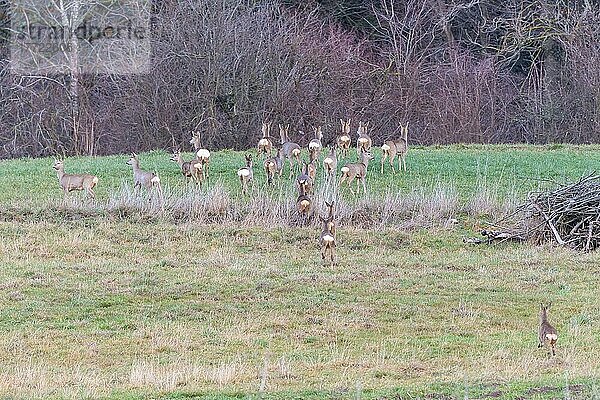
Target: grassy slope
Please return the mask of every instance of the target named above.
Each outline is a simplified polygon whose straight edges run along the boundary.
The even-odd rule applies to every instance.
[[[434,393],[460,397],[494,394],[546,398],[564,397],[564,383],[585,383],[570,390],[571,398],[589,398],[600,368],[598,278],[595,269],[600,256],[575,254],[566,250],[509,245],[498,247],[465,247],[460,240],[460,230],[406,233],[389,230],[376,235],[367,231],[342,230],[339,235],[341,264],[334,269],[319,267],[315,230],[263,229],[101,221],[80,221],[67,224],[0,222],[0,273],[4,296],[0,296],[0,358],[0,395],[94,397],[112,394],[111,398],[144,397],[143,393],[199,393],[258,392],[262,375],[266,377],[266,390],[278,398],[353,397],[358,388],[367,397]],[[535,182],[516,180],[516,175],[550,178],[574,177],[594,170],[600,157],[597,147],[526,148],[455,146],[414,149],[409,158],[410,171],[404,176],[371,176],[371,185],[380,191],[451,181],[464,195],[474,192],[481,181],[497,185],[502,192],[524,193]],[[49,159],[0,162],[0,204],[41,204],[40,199],[61,198]],[[67,161],[67,171],[92,171],[102,178],[98,194],[104,198],[130,176],[123,156]],[[550,298],[554,303],[551,316],[561,334],[558,358],[549,361],[535,348],[536,304]],[[241,163],[241,153],[223,152],[216,154],[213,170],[228,187],[237,188],[234,171]],[[181,185],[181,179],[165,153],[142,154],[142,165],[159,171],[166,185]]]
[[[409,171],[405,175],[379,174],[380,153],[377,149],[373,167],[369,173],[369,187],[376,192],[407,190],[420,187],[429,187],[437,183],[454,185],[463,199],[477,190],[478,186],[484,184],[504,195],[523,194],[537,186],[538,182],[526,178],[562,179],[578,177],[595,170],[600,163],[600,149],[596,146],[570,146],[557,145],[549,147],[527,146],[466,146],[422,147],[411,149],[408,158]],[[51,159],[0,160],[0,204],[40,204],[51,198],[61,198]],[[100,176],[97,192],[100,199],[106,198],[124,183],[132,181],[130,167],[124,164],[128,156],[117,156],[94,158],[70,158],[66,160],[66,171],[73,173],[88,172]],[[212,174],[213,182],[220,182],[233,191],[240,191],[235,172],[243,165],[243,152],[223,151],[213,154]],[[159,172],[165,187],[182,186],[182,179],[175,164],[168,161],[169,155],[163,152],[153,152],[140,155],[142,168]],[[259,164],[256,168],[257,182],[264,183],[264,172]]]

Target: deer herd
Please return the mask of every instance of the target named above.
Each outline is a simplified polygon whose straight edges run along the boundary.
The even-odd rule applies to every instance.
[[[272,122],[262,122],[262,135],[257,144],[257,156],[263,158],[263,165],[268,185],[273,185],[275,180],[282,177],[286,161],[289,163],[289,178],[293,176],[294,172],[298,173],[295,183],[298,191],[296,206],[299,213],[305,216],[311,212],[313,203],[312,198],[320,156],[324,149],[322,127],[314,127],[314,138],[308,143],[308,162],[302,160],[302,147],[289,139],[289,125],[279,125],[280,146],[276,149],[271,136]],[[340,168],[339,187],[345,183],[353,195],[352,183],[356,181],[357,193],[366,193],[366,179],[369,163],[373,159],[372,148],[372,140],[369,134],[369,123],[359,122],[356,143],[357,161],[346,163]],[[195,158],[186,162],[179,150],[175,150],[170,160],[178,165],[183,176],[190,179],[200,186],[208,179],[211,155],[210,151],[202,146],[200,132],[193,131],[190,143],[195,149]],[[341,130],[322,162],[324,176],[329,183],[336,174],[338,169],[338,155],[347,159],[351,146],[351,120],[340,120]],[[319,242],[323,264],[332,266],[336,265],[336,228],[334,203],[325,201],[328,211],[327,217],[319,216],[322,226]],[[400,138],[385,141],[381,147],[381,161],[380,170],[383,174],[385,162],[389,162],[392,172],[396,172],[394,162],[398,161],[398,171],[406,171],[406,157],[408,150],[408,124],[400,126]],[[65,174],[63,161],[56,159],[53,166],[56,171],[59,183],[65,195],[73,190],[83,191],[91,198],[95,198],[94,189],[99,181],[98,177],[90,174]],[[133,175],[134,189],[156,190],[162,195],[160,179],[156,173],[141,169],[138,156],[132,153],[126,164],[132,167]],[[558,337],[556,329],[549,323],[547,314],[550,305],[541,304],[539,316],[538,347],[548,347],[550,355],[554,356]],[[245,154],[245,164],[236,171],[243,195],[247,195],[254,179],[252,154]]]

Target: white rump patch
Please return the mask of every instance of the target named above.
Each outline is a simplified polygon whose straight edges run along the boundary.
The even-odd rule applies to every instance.
[[[275,166],[275,163],[273,162],[268,162],[267,165],[268,168],[271,168]]]
[[[342,135],[341,137],[340,135],[340,141],[343,142],[350,142],[350,137],[346,135]]]
[[[350,170],[350,168],[346,167],[342,167],[341,170],[342,173],[348,173]]]
[[[267,139],[263,138],[264,139],[260,139],[258,143],[259,146],[268,146],[269,142]]]
[[[322,239],[323,239],[324,242],[326,242],[330,243],[335,241],[334,237],[328,234],[324,235]]]
[[[381,148],[382,148],[383,151],[389,151],[391,147],[389,145],[385,144],[383,144]]]
[[[193,164],[193,167],[199,170],[203,169],[202,168],[202,164],[200,163],[197,163]]]
[[[158,176],[154,176],[151,180],[152,183],[156,183],[156,184],[160,183],[160,178]]]
[[[94,176],[92,180],[93,183],[96,184],[99,182],[99,181],[98,177]]]
[[[323,164],[333,164],[334,160],[333,162],[333,159],[329,158],[325,158],[323,162],[325,163]]]
[[[210,153],[208,150],[204,149],[199,149],[196,154],[198,158],[203,158],[207,159],[210,157]]]
[[[238,176],[243,177],[248,177],[250,175],[250,171],[249,170],[244,168],[245,169],[242,169],[238,170]]]
[[[304,207],[306,207],[311,204],[310,203],[308,200],[303,200],[299,203]]]
[[[558,337],[557,334],[546,334],[546,338],[551,341],[556,341]]]
[[[369,140],[366,138],[358,138],[358,142],[361,143],[365,144],[368,143]]]
[[[310,150],[319,149],[321,147],[318,143],[312,142],[310,143],[309,144],[309,148]]]
[[[301,152],[301,150],[299,149],[294,149],[292,152],[292,153],[294,156],[298,156]]]

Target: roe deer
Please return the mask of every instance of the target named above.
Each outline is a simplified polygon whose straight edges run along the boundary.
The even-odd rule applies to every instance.
[[[318,159],[322,148],[322,140],[323,136],[322,131],[322,127],[312,128],[315,134],[315,138],[310,141],[308,146],[309,154],[309,160],[312,161]]]
[[[65,196],[71,191],[82,190],[93,199],[96,197],[93,189],[97,184],[99,180],[97,176],[86,174],[66,174],[64,171],[64,166],[63,161],[58,159],[54,161],[53,167],[56,171],[59,182],[59,184],[63,191]]]
[[[299,191],[300,189],[299,195],[296,202],[297,208],[300,214],[307,215],[310,213],[312,202],[311,198],[307,195],[305,186],[300,186]]]
[[[311,180],[311,182],[313,185],[315,184],[317,168],[316,165],[316,160],[311,160],[307,165],[307,173]]]
[[[139,161],[137,155],[133,152],[126,164],[132,166],[134,181],[134,190],[138,191],[137,190],[141,188],[151,189],[156,188],[161,195],[162,191],[160,184],[160,180],[156,173],[142,170],[139,165]]]
[[[351,130],[350,125],[351,120],[344,121],[343,119],[340,119],[341,127],[341,134],[337,137],[336,141],[337,145],[341,150],[344,157],[347,157],[348,151],[350,147],[351,143],[350,130]]]
[[[203,178],[202,171],[202,164],[199,159],[194,159],[190,161],[185,161],[182,156],[180,150],[175,151],[170,159],[170,160],[178,164],[180,168],[183,175],[187,178],[191,178],[197,184],[202,185]]]
[[[348,180],[348,186],[353,195],[354,193],[352,189],[351,184],[355,178],[357,180],[357,187],[359,195],[360,193],[360,183],[362,182],[363,189],[363,193],[366,193],[366,186],[365,181],[367,172],[367,168],[370,160],[373,159],[371,152],[367,151],[361,151],[360,156],[360,162],[347,164],[341,168],[341,179],[339,185],[341,186],[344,181]]]
[[[538,333],[538,337],[539,341],[538,348],[541,348],[547,345],[550,349],[551,356],[555,356],[555,347],[558,337],[556,329],[549,323],[547,314],[550,304],[544,307],[544,304],[540,304],[540,315],[539,313],[540,324]]]
[[[245,159],[246,165],[238,170],[237,174],[240,180],[242,187],[242,194],[248,194],[248,184],[253,182],[253,163],[251,155],[245,155]]]
[[[300,156],[301,152],[300,146],[296,143],[289,141],[289,124],[285,127],[281,124],[279,125],[280,137],[280,144],[281,142],[284,157],[289,160],[290,164],[290,172],[289,176],[292,177],[294,161],[299,168],[301,164]]]
[[[208,179],[209,166],[211,153],[207,149],[202,147],[201,139],[200,135],[200,131],[192,131],[192,137],[189,143],[193,145],[196,152],[196,159],[199,160],[202,165],[202,173],[204,179]]]
[[[398,156],[398,167],[399,171],[406,170],[405,158],[408,151],[408,143],[407,139],[408,135],[408,122],[405,126],[400,125],[402,137],[399,139],[387,141],[382,145],[381,173],[384,173],[384,163],[387,157],[391,166],[393,173],[395,173],[394,164],[394,159]]]
[[[284,161],[285,161],[283,153],[283,149],[279,149],[277,152],[277,156],[268,158],[264,162],[264,167],[267,178],[267,184],[273,184],[273,178],[277,173],[281,177],[283,170]]]
[[[333,203],[326,203],[329,209],[329,214],[327,218],[323,218],[320,214],[319,217],[323,224],[323,226],[320,238],[321,255],[324,266],[327,260],[327,256],[329,253],[330,264],[332,267],[336,264],[335,257],[335,248],[336,244],[335,233],[335,224],[333,210]]]
[[[259,156],[263,155],[266,157],[271,156],[272,151],[273,147],[270,134],[272,125],[272,122],[262,122],[262,138],[258,142],[257,147]]]
[[[358,136],[357,141],[357,152],[360,156],[361,151],[370,151],[372,145],[372,141],[369,135],[368,136],[368,131],[369,123],[363,124],[361,120],[359,123],[359,127],[357,131]]]
[[[301,174],[296,178],[297,187],[300,194],[303,190],[307,193],[312,193],[313,189],[313,182],[309,174],[309,168],[307,163],[303,161],[303,166]]]
[[[337,160],[336,149],[334,145],[330,151],[328,155],[324,158],[323,163],[324,168],[327,176],[333,176],[335,173],[337,169]]]

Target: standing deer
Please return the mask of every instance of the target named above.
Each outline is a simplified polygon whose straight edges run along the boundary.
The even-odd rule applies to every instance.
[[[350,124],[351,120],[344,121],[343,119],[340,119],[341,127],[341,134],[336,138],[337,146],[342,150],[343,157],[347,157],[348,151],[350,147],[351,143],[350,130],[351,132]]]
[[[285,161],[282,148],[277,151],[277,156],[268,158],[264,162],[264,167],[267,178],[268,185],[273,183],[273,178],[277,173],[281,177],[283,170],[284,161]]]
[[[180,150],[175,151],[170,159],[170,160],[178,164],[180,168],[183,175],[187,178],[191,178],[197,184],[202,185],[203,178],[202,171],[202,164],[199,159],[194,159],[190,161],[185,161],[182,156]]]
[[[360,162],[347,164],[341,168],[341,179],[339,185],[341,186],[344,181],[348,180],[348,186],[353,195],[355,194],[351,187],[351,183],[356,179],[358,192],[360,195],[360,183],[362,182],[363,189],[363,193],[366,193],[366,186],[365,181],[367,172],[367,168],[370,160],[374,158],[370,151],[361,151],[360,156]]]
[[[315,138],[310,141],[308,147],[309,153],[309,157],[310,161],[317,160],[319,156],[322,149],[322,140],[323,136],[322,131],[322,127],[312,128],[315,134]]]
[[[76,190],[78,191],[83,190],[87,195],[93,199],[95,198],[94,188],[97,184],[99,180],[97,176],[86,174],[66,174],[64,171],[64,165],[62,160],[56,159],[53,165],[53,167],[56,171],[60,187],[61,187],[65,196],[70,192]]]
[[[160,183],[160,179],[155,172],[151,172],[145,171],[140,168],[138,157],[135,153],[132,153],[129,159],[126,164],[131,166],[133,171],[134,185],[134,190],[138,190],[142,188],[149,189],[157,189],[162,198],[162,191]]]
[[[398,167],[399,171],[406,170],[406,164],[405,160],[408,149],[408,123],[404,126],[400,125],[402,138],[394,140],[386,141],[382,146],[381,172],[383,175],[384,169],[384,163],[387,157],[388,159],[391,166],[393,173],[395,173],[394,164],[394,159],[398,156]]]
[[[305,186],[300,186],[299,189],[299,195],[296,202],[297,208],[300,214],[307,216],[310,212],[312,204],[312,202],[311,198],[307,195]]]
[[[242,194],[248,194],[248,184],[253,182],[253,163],[251,155],[245,155],[245,159],[246,165],[238,170],[237,174],[240,180],[242,187]]]
[[[303,166],[301,174],[297,177],[296,181],[298,190],[300,193],[303,189],[307,193],[311,193],[312,195],[313,189],[313,181],[309,174],[309,168],[307,163],[303,161]]]
[[[289,124],[285,127],[280,124],[279,126],[280,136],[280,140],[282,147],[284,157],[289,160],[290,164],[290,178],[292,175],[293,171],[294,159],[297,167],[300,167],[301,163],[300,157],[301,151],[300,146],[296,143],[289,141]]]
[[[202,173],[204,179],[208,179],[209,166],[211,153],[207,149],[203,147],[201,142],[200,131],[192,131],[192,137],[189,143],[193,145],[196,152],[196,159],[199,160],[202,165]]]
[[[319,217],[323,224],[323,226],[320,238],[321,255],[324,266],[327,259],[327,255],[329,255],[330,265],[332,267],[336,264],[335,257],[335,248],[336,244],[335,231],[335,225],[333,209],[333,203],[326,203],[329,209],[329,214],[327,218],[323,218],[320,214]]]
[[[266,157],[270,156],[272,152],[273,146],[271,139],[270,132],[271,132],[272,122],[262,122],[262,138],[259,140],[257,145],[258,155],[263,155]]]
[[[334,147],[333,146],[328,155],[324,158],[323,163],[324,168],[327,176],[333,176],[335,173],[337,169],[337,161],[336,148]]]
[[[369,123],[363,124],[361,120],[359,123],[359,127],[357,131],[358,136],[357,141],[357,152],[360,156],[361,151],[367,152],[371,150],[372,145],[372,141],[369,135],[368,136],[368,131]]]
[[[540,304],[540,315],[539,313],[540,324],[538,333],[538,337],[539,341],[538,348],[546,346],[550,348],[550,353],[553,357],[556,355],[555,351],[555,347],[558,337],[556,329],[549,323],[547,314],[550,304],[544,307],[544,304]]]
[[[307,174],[310,178],[313,187],[316,181],[316,175],[317,171],[316,160],[312,160],[306,165],[307,170]]]

